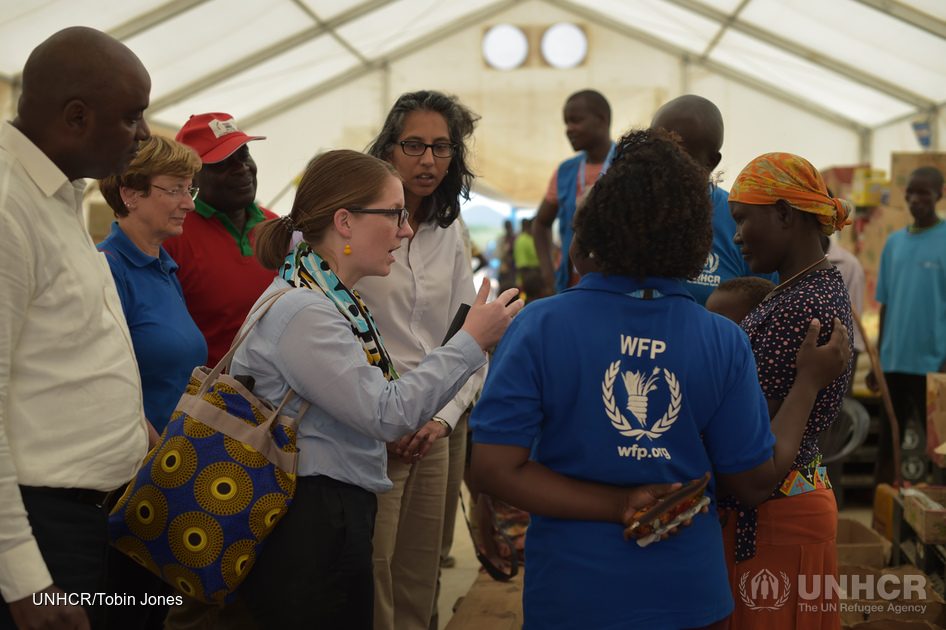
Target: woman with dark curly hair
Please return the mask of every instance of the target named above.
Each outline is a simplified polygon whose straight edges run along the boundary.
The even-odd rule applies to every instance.
[[[571,258],[583,275],[577,286],[528,306],[511,324],[494,357],[483,393],[473,412],[473,475],[481,490],[530,512],[533,517],[526,540],[525,628],[725,628],[733,608],[720,529],[715,511],[694,515],[691,527],[669,540],[642,547],[621,537],[636,511],[651,500],[656,484],[694,479],[714,471],[705,495],[715,500],[718,482],[750,505],[766,498],[784,475],[791,460],[772,453],[775,442],[797,445],[817,391],[845,368],[847,336],[840,334],[826,347],[814,347],[820,323],[812,321],[807,342],[798,354],[799,376],[779,415],[770,423],[747,336],[732,322],[697,305],[680,280],[699,275],[712,243],[711,206],[706,187],[707,173],[663,130],[632,131],[620,140],[613,166],[598,180],[575,217]]]
[[[471,304],[475,291],[459,218],[461,196],[467,199],[474,176],[467,163],[470,140],[477,117],[454,98],[436,91],[419,91],[401,95],[391,109],[377,138],[366,152],[392,164],[403,179],[404,197],[413,234],[392,254],[398,263],[387,278],[364,278],[358,286],[380,329],[399,374],[412,370],[441,343],[460,304]],[[448,436],[454,430],[483,380],[482,370],[473,376],[459,394],[415,433],[388,445],[391,456],[386,471],[395,488],[379,497],[377,522],[373,539],[375,578],[375,630],[427,630],[432,614],[439,571],[449,461]],[[455,438],[463,441],[459,453],[465,452],[466,425],[462,423]],[[457,461],[457,475],[462,475],[463,461]]]
[[[853,325],[850,299],[839,271],[828,262],[819,238],[842,228],[853,208],[846,201],[830,197],[820,174],[806,159],[787,153],[768,153],[755,159],[741,171],[730,192],[730,210],[738,228],[734,240],[754,273],[778,271],[782,281],[740,324],[748,334],[769,413],[775,418],[796,376],[791,356],[802,342],[802,326],[813,318]],[[720,502],[726,522],[723,532],[736,607],[733,617],[734,628],[765,626],[771,630],[826,630],[840,628],[840,612],[825,589],[815,587],[837,573],[837,506],[825,468],[821,466],[818,437],[838,416],[851,374],[851,364],[819,393],[804,429],[803,440],[783,452],[792,463],[770,498],[756,508],[730,498]],[[752,584],[760,576],[778,576],[779,598],[754,598]],[[785,588],[781,580],[795,580],[799,588]],[[829,325],[820,332],[823,339],[832,331]],[[802,584],[807,584],[808,596],[803,600]]]

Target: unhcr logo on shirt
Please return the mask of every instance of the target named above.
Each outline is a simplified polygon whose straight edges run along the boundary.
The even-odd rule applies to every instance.
[[[720,263],[718,254],[714,252],[710,252],[700,276],[690,282],[698,285],[715,287],[719,285],[722,277],[715,273],[718,268]]]

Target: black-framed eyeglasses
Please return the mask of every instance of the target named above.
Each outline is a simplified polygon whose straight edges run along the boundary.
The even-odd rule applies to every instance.
[[[184,195],[189,196],[192,200],[196,200],[199,190],[197,187],[183,188],[182,187],[171,189],[167,189],[161,186],[155,184],[151,184],[152,187],[164,191],[173,198],[177,199]]]
[[[395,209],[351,209],[348,211],[353,213],[376,214],[398,214],[397,225],[399,228],[403,226],[404,222],[408,220],[409,216],[409,212],[407,208],[399,208]]]
[[[398,143],[401,147],[404,154],[410,156],[420,156],[424,154],[429,147],[434,157],[441,158],[451,158],[455,153],[458,145],[451,143],[440,143],[428,144],[416,141],[400,141]]]

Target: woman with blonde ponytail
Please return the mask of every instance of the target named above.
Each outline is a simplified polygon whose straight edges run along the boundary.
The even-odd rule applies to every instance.
[[[353,151],[330,151],[312,160],[302,179],[290,214],[264,223],[257,230],[256,253],[262,265],[278,273],[260,301],[279,289],[297,287],[280,298],[250,333],[234,357],[232,372],[253,376],[257,395],[277,404],[291,387],[311,405],[302,417],[296,438],[300,455],[296,493],[288,512],[278,523],[240,591],[240,598],[261,628],[325,627],[330,628],[371,628],[373,623],[372,539],[378,494],[390,491],[385,444],[415,432],[462,387],[471,374],[485,364],[485,350],[498,342],[513,316],[522,308],[514,288],[487,305],[488,285],[484,283],[461,331],[407,374],[398,375],[370,313],[353,287],[364,276],[388,276],[402,240],[412,235],[400,176],[387,162]],[[297,396],[284,410],[295,416],[302,401]],[[293,231],[301,232],[303,240],[290,250]]]

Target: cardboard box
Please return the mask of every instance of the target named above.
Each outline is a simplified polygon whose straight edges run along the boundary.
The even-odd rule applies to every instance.
[[[849,587],[842,592],[839,606],[842,627],[861,628],[898,628],[899,626],[878,624],[873,626],[860,626],[866,622],[926,622],[936,627],[946,626],[946,606],[941,598],[931,586],[929,578],[921,571],[911,565],[887,568],[881,571],[865,567],[843,565],[839,567],[839,585]],[[870,598],[851,598],[848,593],[853,593],[853,586],[852,576],[856,576],[861,585],[868,584],[877,585],[882,576],[894,576],[895,581],[884,585],[884,590],[896,596],[886,599],[876,589]],[[918,575],[926,581],[919,598],[913,590],[908,597],[903,586],[905,575],[916,581]]]
[[[890,184],[885,171],[880,169],[856,168],[853,173],[853,183],[851,195],[851,202],[858,207],[874,207],[884,204],[885,198],[889,194]]]
[[[893,152],[891,162],[891,175],[889,201],[890,207],[904,211],[909,216],[908,208],[905,198],[905,190],[910,174],[921,166],[933,166],[946,175],[946,152]],[[946,194],[937,204],[936,209],[940,215],[946,215]]]
[[[873,508],[873,519],[872,523],[873,529],[885,537],[886,540],[892,541],[893,513],[893,506],[894,498],[898,491],[889,484],[881,483],[875,489]]]
[[[852,519],[840,518],[838,522],[838,528],[836,541],[838,564],[855,565],[869,567],[876,569],[883,569],[886,565],[891,553],[891,543],[875,531]]]
[[[851,229],[854,245],[853,250],[863,268],[865,275],[865,299],[863,316],[868,313],[877,313],[880,307],[875,300],[876,283],[882,252],[888,237],[891,233],[905,228],[912,219],[908,212],[898,211],[885,206],[872,208],[866,212],[858,212],[853,225],[847,227],[841,234]]]
[[[853,185],[854,173],[856,169],[870,169],[870,163],[862,163],[857,165],[829,167],[819,170],[826,185],[830,190],[834,196],[850,200],[853,192]]]
[[[903,500],[904,506],[904,519],[913,528],[917,535],[925,544],[939,544],[946,543],[946,509],[931,509],[926,506],[921,499],[914,496],[905,496]],[[940,505],[946,507],[946,487],[940,486],[927,486],[915,488]]]
[[[946,455],[940,454],[936,452],[937,447],[946,441],[946,374],[938,373],[927,373],[927,452],[931,460],[940,467],[946,467]]]
[[[871,208],[868,214],[864,215],[859,214],[853,226],[857,237],[855,252],[865,271],[871,270],[875,272],[879,269],[881,255],[886,241],[890,234],[906,227],[913,219],[908,213],[885,206]]]

